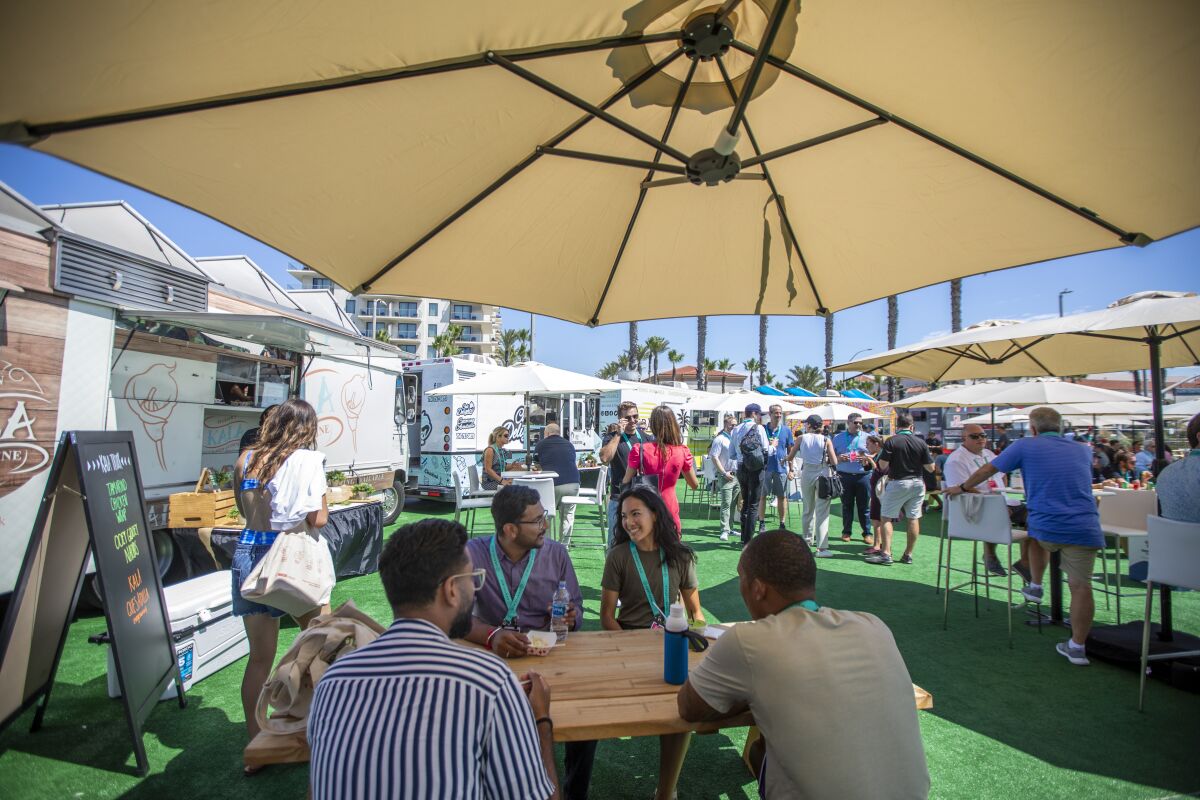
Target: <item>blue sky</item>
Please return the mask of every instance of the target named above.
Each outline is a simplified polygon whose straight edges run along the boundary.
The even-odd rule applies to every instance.
[[[971,277],[963,282],[963,325],[990,318],[1019,319],[1056,314],[1058,291],[1072,289],[1063,302],[1067,313],[1098,309],[1127,294],[1148,290],[1200,291],[1200,230],[1193,230],[1142,249],[1123,248]],[[285,286],[295,285],[285,271],[291,261],[283,254],[218,222],[140,190],[45,155],[10,145],[0,145],[0,179],[34,202],[44,204],[124,199],[193,257],[246,254]],[[623,324],[591,328],[538,316],[536,323],[536,358],[551,365],[591,373],[626,348],[628,327]],[[770,317],[768,345],[768,368],[781,378],[792,365],[823,363],[823,321],[815,317]],[[899,345],[910,343],[950,329],[949,284],[942,284],[900,295]],[[876,353],[886,349],[886,304],[881,300],[836,314],[834,362],[847,360],[867,348]],[[730,358],[737,364],[757,355],[758,318],[750,316],[709,317],[707,354],[710,359]],[[662,336],[686,356],[684,363],[694,363],[696,348],[695,318],[641,323],[639,337]],[[505,327],[529,327],[529,313],[504,309]],[[664,357],[660,366],[670,368]]]

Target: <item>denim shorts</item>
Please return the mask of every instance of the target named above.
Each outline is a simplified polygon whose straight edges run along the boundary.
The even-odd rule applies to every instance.
[[[239,544],[233,557],[231,569],[232,579],[232,614],[237,617],[265,613],[277,618],[284,616],[285,611],[245,599],[241,594],[241,586],[254,567],[271,550],[271,545]]]

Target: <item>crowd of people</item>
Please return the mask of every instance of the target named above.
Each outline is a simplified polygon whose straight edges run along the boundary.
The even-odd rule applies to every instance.
[[[908,673],[891,633],[876,616],[818,603],[816,559],[831,557],[828,536],[832,499],[841,497],[843,543],[862,536],[869,564],[912,564],[932,475],[948,503],[964,493],[1004,493],[1007,473],[1021,470],[1025,500],[1007,499],[1010,522],[1029,531],[1020,557],[1005,568],[993,547],[984,548],[986,569],[1001,576],[1010,568],[1023,577],[1025,599],[1040,603],[1048,557],[1059,552],[1071,588],[1071,637],[1055,647],[1072,665],[1088,665],[1085,644],[1094,614],[1091,584],[1095,556],[1104,543],[1093,493],[1095,454],[1107,444],[1102,437],[1064,436],[1062,418],[1049,407],[1030,411],[1030,433],[994,453],[981,426],[965,425],[962,445],[948,454],[913,433],[911,416],[901,411],[891,437],[864,430],[856,414],[831,437],[818,416],[807,417],[798,437],[783,422],[782,408],[751,403],[740,418],[726,414],[709,450],[712,488],[721,510],[719,539],[730,542],[735,515],[739,521],[737,580],[751,624],[734,626],[718,639],[678,693],[679,715],[693,723],[751,711],[764,738],[751,752],[763,796],[927,796],[929,781]],[[502,661],[529,654],[529,631],[549,628],[556,589],[567,591],[566,626],[577,631],[586,619],[583,593],[567,546],[547,537],[547,511],[537,490],[504,479],[503,429],[496,430],[483,467],[498,489],[490,503],[495,534],[471,539],[461,524],[430,518],[402,526],[386,541],[379,572],[395,621],[378,639],[334,662],[317,685],[308,719],[312,797],[587,797],[598,742],[568,742],[561,782],[554,763],[550,686],[536,672],[517,677]],[[671,606],[680,603],[692,625],[705,625],[695,551],[684,539],[677,483],[696,488],[702,479],[669,408],[655,409],[645,430],[635,404],[624,403],[599,455],[609,469],[608,540],[600,586],[599,625],[612,632],[664,627]],[[327,521],[326,488],[313,408],[300,399],[276,406],[236,464],[236,500],[247,521],[234,561],[234,613],[244,620],[251,647],[241,693],[250,737],[257,734],[254,707],[275,655],[281,611],[242,599],[238,586],[282,531],[313,530]],[[1198,415],[1186,427],[1191,454],[1161,470],[1157,486],[1164,516],[1200,523],[1200,419]],[[656,798],[673,798],[692,734],[661,735]],[[536,453],[561,477],[565,493],[577,493],[580,479],[549,427]],[[798,475],[802,507],[800,531],[787,530],[789,485]],[[906,546],[893,562],[893,525],[905,520]],[[776,497],[780,529],[766,530],[767,496]],[[841,747],[849,740],[870,759],[845,758]],[[797,675],[820,692],[797,691]],[[845,680],[845,676],[870,673],[874,681]],[[298,618],[302,627],[324,608]]]

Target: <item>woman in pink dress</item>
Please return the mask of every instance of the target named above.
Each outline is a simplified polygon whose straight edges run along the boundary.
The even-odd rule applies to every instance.
[[[683,443],[679,427],[672,410],[663,404],[654,409],[650,417],[650,428],[655,440],[635,446],[630,453],[623,483],[628,486],[639,471],[645,474],[658,476],[660,495],[682,533],[679,505],[675,489],[676,484],[681,476],[693,490],[699,487],[692,455]]]

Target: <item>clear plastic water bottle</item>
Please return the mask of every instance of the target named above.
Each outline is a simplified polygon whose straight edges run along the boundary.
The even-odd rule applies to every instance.
[[[556,634],[558,644],[562,644],[567,640],[568,628],[566,617],[570,599],[565,581],[560,581],[558,587],[553,596],[551,612],[550,631]]]
[[[672,604],[665,624],[664,645],[664,682],[674,685],[683,685],[687,679],[688,669],[688,644],[686,634],[689,627],[682,604]]]

